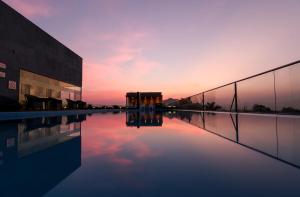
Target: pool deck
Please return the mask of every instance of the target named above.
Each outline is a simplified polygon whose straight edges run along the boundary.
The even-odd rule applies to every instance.
[[[0,121],[13,120],[23,119],[30,118],[45,117],[60,116],[73,115],[90,114],[97,113],[114,112],[118,112],[122,110],[116,109],[90,109],[88,110],[73,110],[53,111],[33,111],[13,112],[0,112]]]

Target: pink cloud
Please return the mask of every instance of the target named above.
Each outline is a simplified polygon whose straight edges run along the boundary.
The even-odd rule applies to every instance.
[[[93,51],[99,51],[99,56],[89,56],[88,60],[84,62],[83,77],[83,96],[86,101],[93,104],[125,104],[125,95],[127,91],[135,91],[139,90],[145,86],[143,82],[149,73],[153,72],[158,67],[162,66],[159,62],[150,59],[144,56],[143,52],[151,47],[151,44],[146,44],[152,40],[150,33],[140,32],[115,33],[87,35],[90,41],[88,43],[79,40],[76,45],[86,48],[88,50],[93,49]],[[102,48],[110,52],[102,56],[101,52]]]
[[[111,104],[125,104],[125,92],[122,92],[120,89],[119,91],[115,90],[93,90],[84,90],[83,93],[83,99],[89,103],[94,104],[110,105]]]
[[[5,0],[6,3],[11,6],[15,9],[21,13],[25,16],[30,18],[31,17],[48,17],[52,15],[54,11],[52,7],[46,2],[48,1],[32,0]]]
[[[82,130],[87,126],[90,132],[85,136],[84,147],[85,147],[83,156],[88,158],[92,157],[101,156],[107,158],[111,162],[122,166],[126,166],[133,165],[136,160],[140,160],[155,156],[159,153],[153,151],[147,144],[143,142],[140,138],[143,134],[137,130],[133,131],[131,127],[123,127],[126,121],[126,117],[122,115],[117,115],[107,114],[101,118],[94,116],[90,117],[88,121],[82,123]],[[128,144],[130,148],[132,155],[126,155],[122,154]]]

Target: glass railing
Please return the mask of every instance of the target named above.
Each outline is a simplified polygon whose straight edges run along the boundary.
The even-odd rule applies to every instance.
[[[202,112],[180,111],[181,112],[167,113],[164,116],[171,118],[176,118],[190,124],[228,140],[281,161],[290,165],[300,168],[300,144],[298,143],[300,139],[300,116],[286,116],[260,115],[244,114],[222,113]]]
[[[297,61],[247,78],[236,81],[201,93],[179,100],[177,104],[177,108],[182,109],[186,109],[210,111],[240,112],[261,113],[299,114],[300,114],[300,61]]]

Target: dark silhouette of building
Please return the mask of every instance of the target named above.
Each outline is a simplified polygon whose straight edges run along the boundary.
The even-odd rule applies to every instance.
[[[136,109],[149,110],[153,110],[157,108],[158,107],[162,106],[162,93],[160,92],[130,92],[126,94],[126,107],[130,109]]]
[[[81,101],[82,73],[82,58],[66,47],[34,24],[23,16],[1,1],[0,2],[0,93],[0,110],[6,110],[17,109],[20,105],[30,104],[26,107],[30,109],[59,109],[68,105],[67,100]]]

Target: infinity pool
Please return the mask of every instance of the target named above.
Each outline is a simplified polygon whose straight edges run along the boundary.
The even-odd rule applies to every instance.
[[[300,118],[284,116],[269,116],[239,115],[223,113],[214,114],[208,113],[185,112],[149,113],[126,112],[122,113],[101,113],[89,115],[83,115],[30,119],[14,121],[1,121],[0,126],[0,196],[119,196],[300,196]]]

